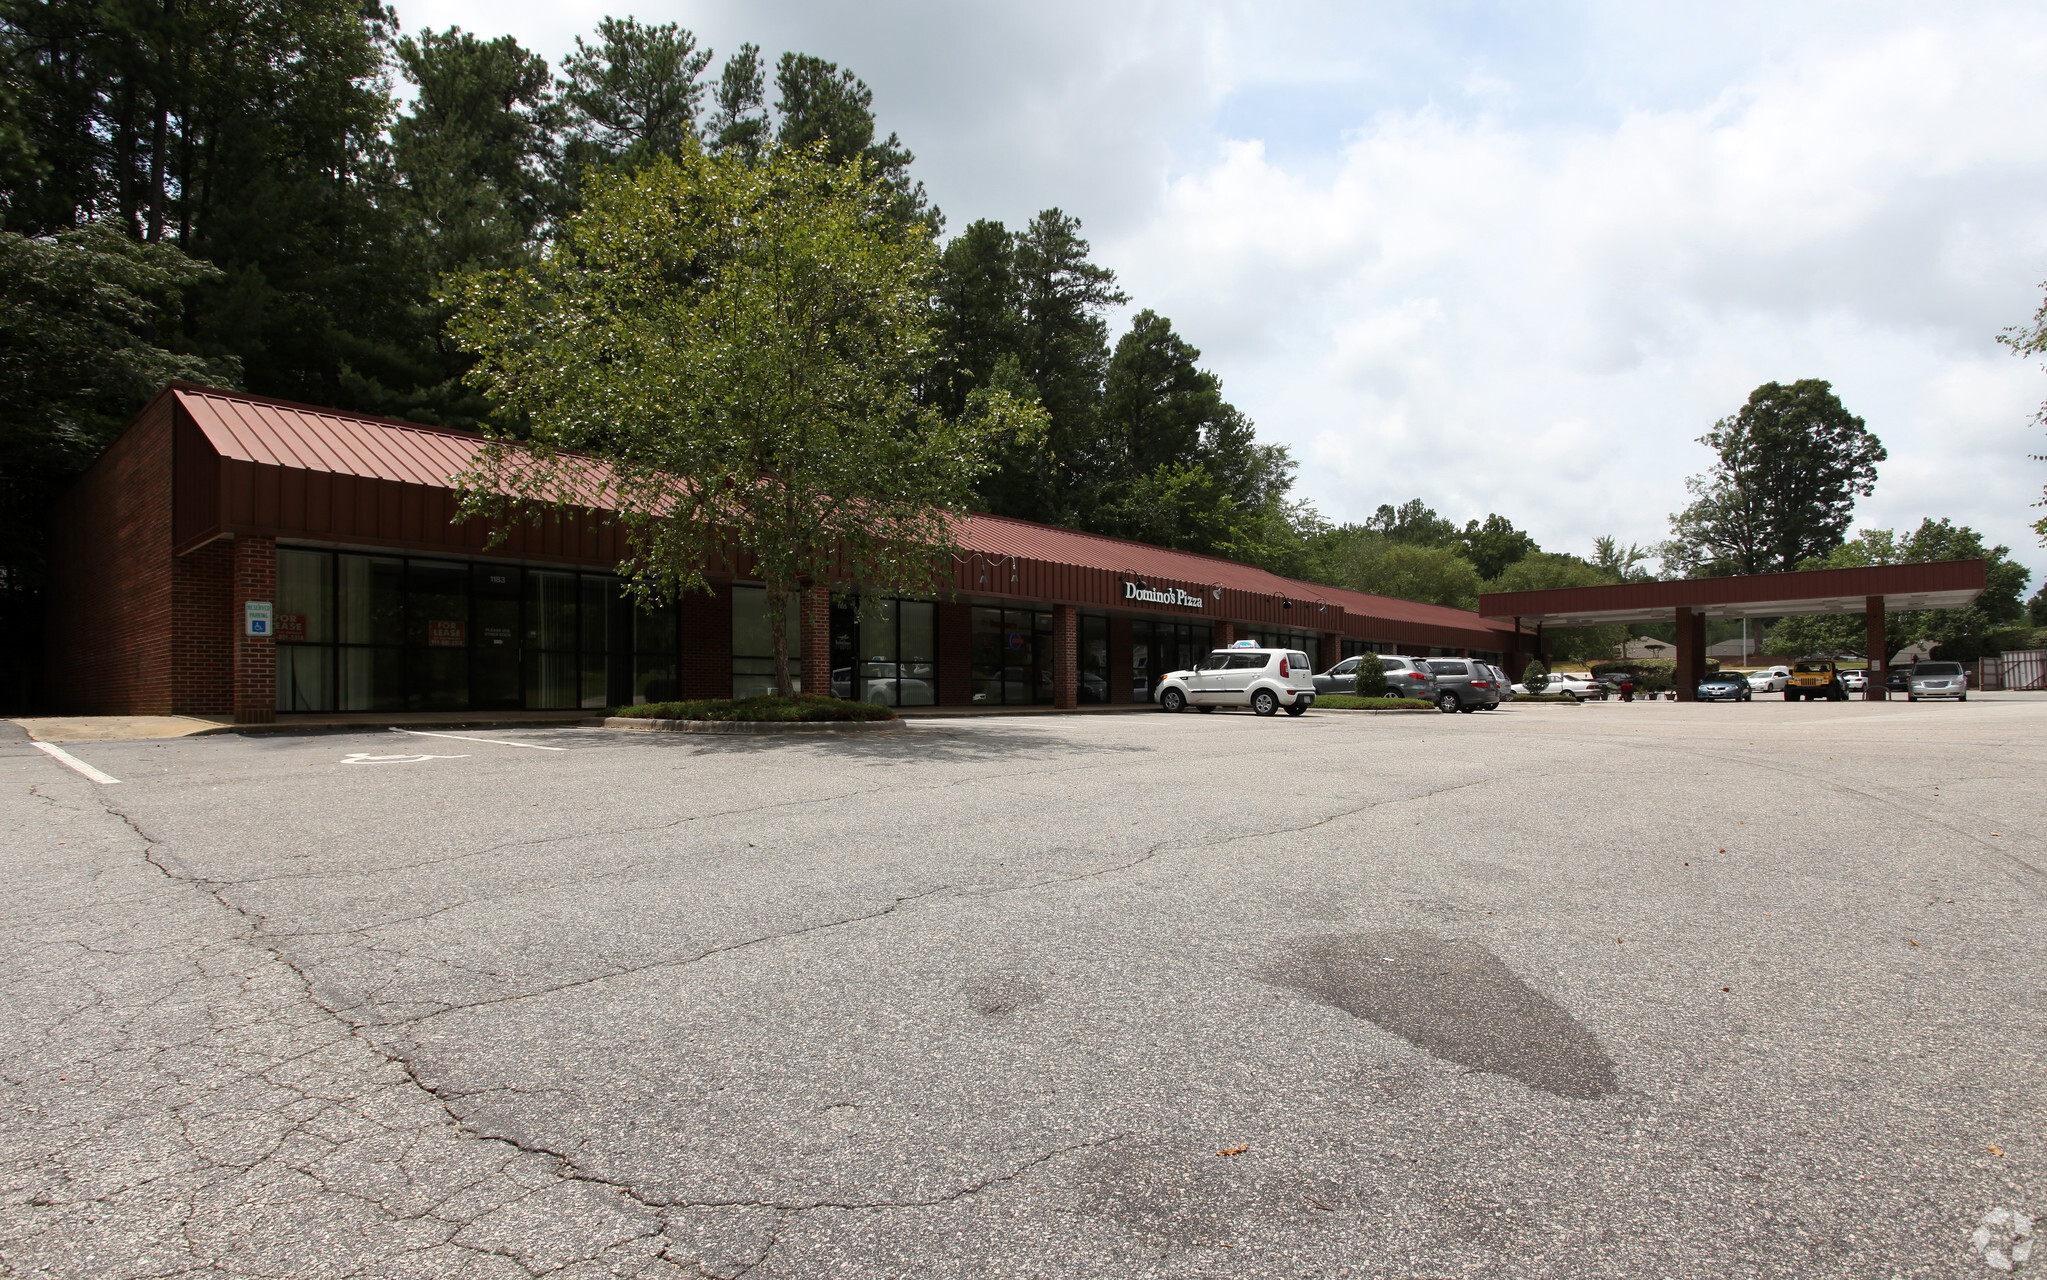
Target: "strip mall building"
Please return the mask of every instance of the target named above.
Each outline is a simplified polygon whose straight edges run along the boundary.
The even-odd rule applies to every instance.
[[[66,496],[56,519],[49,603],[49,687],[58,711],[81,714],[227,714],[244,723],[336,712],[557,710],[762,692],[772,683],[767,592],[739,575],[653,612],[633,608],[612,573],[626,547],[601,510],[568,513],[516,528],[495,547],[482,524],[456,521],[451,478],[469,466],[476,436],[177,384],[155,398]],[[1239,563],[1004,518],[976,516],[963,525],[952,590],[937,600],[860,595],[857,583],[813,592],[779,610],[804,674],[828,670],[833,692],[895,706],[1147,703],[1161,675],[1243,637],[1308,651],[1320,670],[1355,652],[1484,657],[1518,672],[1535,636],[1473,613],[1294,581]]]

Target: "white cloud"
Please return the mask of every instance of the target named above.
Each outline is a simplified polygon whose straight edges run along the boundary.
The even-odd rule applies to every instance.
[[[1350,519],[1417,493],[1456,518],[1497,510],[1532,528],[1544,544],[1584,550],[1600,532],[1654,540],[1683,498],[1682,478],[1709,461],[1693,440],[1762,381],[1825,377],[1891,448],[1877,495],[1859,513],[1872,524],[1951,514],[2012,545],[2035,566],[2047,565],[2026,526],[2047,470],[2020,464],[2039,438],[2025,420],[2047,385],[1991,339],[2032,310],[2047,248],[2047,139],[2031,128],[2047,101],[2037,70],[2047,45],[2032,25],[1990,15],[1968,25],[1915,26],[1848,40],[1837,30],[1694,105],[1621,110],[1610,118],[1530,127],[1488,107],[1461,114],[1432,105],[1381,111],[1360,123],[1325,174],[1273,159],[1255,136],[1220,141],[1208,162],[1177,176],[1149,220],[1103,247],[1136,298],[1174,317],[1265,430],[1296,446],[1306,489],[1330,514]]]

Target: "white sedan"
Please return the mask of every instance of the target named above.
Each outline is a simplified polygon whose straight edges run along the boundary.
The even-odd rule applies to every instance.
[[[1788,686],[1791,672],[1787,666],[1779,665],[1762,670],[1751,672],[1747,677],[1752,692],[1783,692]]]
[[[1593,680],[1588,673],[1552,672],[1543,691],[1544,695],[1562,695],[1577,699],[1589,698],[1603,700],[1609,695],[1606,687]],[[1511,687],[1517,695],[1528,695],[1530,691],[1524,684],[1516,684]]]

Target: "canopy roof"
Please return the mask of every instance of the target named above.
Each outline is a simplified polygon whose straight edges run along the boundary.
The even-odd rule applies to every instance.
[[[1963,607],[1973,602],[1986,586],[1987,561],[1967,560],[1486,594],[1480,597],[1478,613],[1487,618],[1518,621],[1521,625],[1584,626],[1670,619],[1679,607],[1712,619],[1866,612],[1871,598],[1880,598],[1886,611]]]

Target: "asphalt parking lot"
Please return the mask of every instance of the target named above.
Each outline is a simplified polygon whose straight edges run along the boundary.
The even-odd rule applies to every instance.
[[[14,734],[0,740],[0,853],[7,871],[0,1041],[0,1276],[1464,1276],[1986,1276],[2021,1243],[2011,1214],[2047,1211],[2046,700],[1978,697],[1965,704],[1595,704],[1456,716],[1112,716],[934,722],[863,739],[740,738],[541,728],[68,743],[98,783]]]

